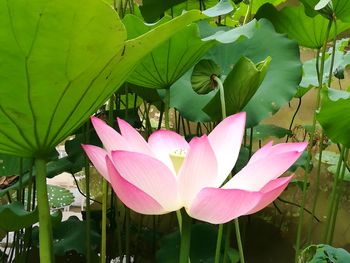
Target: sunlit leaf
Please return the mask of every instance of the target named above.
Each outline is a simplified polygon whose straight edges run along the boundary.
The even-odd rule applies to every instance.
[[[128,79],[128,82],[133,84],[150,88],[169,88],[177,80],[202,57],[205,52],[215,44],[214,40],[203,41],[200,37],[197,25],[195,24],[191,24],[172,37],[154,50],[148,55],[141,60]],[[126,16],[123,21],[128,30],[128,37],[136,37],[141,33],[146,33],[157,25],[149,26],[135,16]],[[163,23],[170,18],[164,18],[159,22]]]
[[[113,9],[101,0],[86,0],[83,5],[80,1],[62,0],[33,0],[29,6],[26,1],[15,0],[0,2],[0,41],[0,152],[21,156],[46,158],[54,147],[83,123],[120,86],[136,63],[152,49],[195,20],[207,18],[206,15],[197,10],[190,11],[162,25],[135,39],[127,41],[126,30]],[[209,15],[217,14],[209,11]]]
[[[313,17],[310,17],[305,14],[304,6],[301,4],[297,6],[288,6],[280,10],[276,9],[272,4],[266,4],[261,7],[256,15],[256,18],[267,18],[272,22],[277,32],[282,33],[287,33],[289,38],[294,39],[302,46],[317,49],[322,47],[325,41],[328,24],[328,20],[321,15],[317,15]],[[339,21],[337,24],[337,35],[350,28],[350,24]],[[334,38],[334,25],[333,23],[329,36],[328,41]]]
[[[316,10],[328,19],[333,19],[333,15],[337,20],[340,20],[344,22],[350,22],[350,1],[344,0],[333,0],[325,5],[324,4],[325,0],[300,0],[308,9],[308,15],[310,15],[314,16],[316,12],[313,10]]]

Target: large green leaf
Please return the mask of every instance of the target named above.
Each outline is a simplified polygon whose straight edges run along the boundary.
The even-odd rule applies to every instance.
[[[30,159],[25,158],[21,158],[14,156],[4,154],[0,154],[0,176],[8,176],[19,175],[27,171],[33,163]]]
[[[51,208],[58,209],[67,206],[71,205],[74,201],[74,195],[67,189],[58,186],[52,185],[48,185],[47,187],[49,204]]]
[[[317,119],[323,128],[327,136],[334,142],[340,143],[349,149],[350,145],[350,120],[349,116],[350,108],[350,92],[331,89],[328,89],[323,92],[322,106],[320,111],[317,115]]]
[[[87,234],[90,235],[91,244],[91,248],[96,248],[100,243],[100,236],[97,224],[91,224],[89,233],[87,233],[86,221],[80,221],[76,216],[71,216],[68,220],[57,223],[53,225],[53,248],[55,255],[64,255],[68,252],[73,250],[81,254],[86,255],[87,250],[86,246],[86,242]],[[38,246],[38,236],[39,230],[37,227],[33,229],[33,243]]]
[[[214,261],[215,252],[215,248],[217,233],[217,229],[213,225],[205,224],[199,223],[201,224],[194,224],[191,229],[191,246],[190,257],[192,263],[209,263]],[[157,262],[162,263],[175,263],[179,262],[180,234],[178,230],[177,232],[169,234],[165,236],[161,239],[161,244],[160,248],[157,252],[156,256]]]
[[[288,1],[286,0],[253,0],[252,5],[252,11],[251,9],[252,14],[256,14],[259,8],[266,3],[269,3],[275,6],[277,6],[282,3]],[[235,18],[238,19],[245,16],[247,14],[248,4],[247,5],[244,1],[240,3],[238,8],[234,15]]]
[[[247,113],[247,127],[256,126],[262,119],[273,114],[278,111],[280,107],[288,103],[293,97],[297,90],[301,77],[301,64],[299,58],[299,49],[296,42],[288,39],[283,35],[276,33],[271,23],[265,19],[261,19],[257,24],[255,32],[251,38],[231,43],[216,45],[209,53],[206,57],[212,60],[222,68],[223,72],[226,76],[243,55],[256,63],[262,61],[270,55],[271,61],[265,77],[260,87],[244,109]],[[171,104],[180,111],[181,114],[193,121],[210,121],[209,115],[203,113],[202,109],[215,94],[214,92],[204,95],[199,95],[186,85],[186,80],[180,80],[172,86],[171,93]]]
[[[306,248],[302,251],[299,263],[330,263],[328,262],[337,263],[341,263],[350,262],[350,253],[345,250],[341,248],[336,248],[328,245],[320,244],[318,245],[312,245]]]
[[[22,203],[18,202],[16,202],[9,204],[0,206],[0,229],[1,229],[8,232],[12,231],[16,231],[30,226],[37,222],[38,222],[38,213],[37,209],[29,212],[25,210]]]
[[[229,115],[239,112],[246,106],[249,101],[257,91],[265,76],[269,64],[271,60],[270,57],[261,62],[256,65],[249,59],[243,56],[234,66],[227,76],[223,84],[224,88],[225,101],[226,107],[226,114]],[[218,91],[215,96],[204,108],[204,110],[212,119],[219,120],[222,118],[220,96]]]
[[[101,0],[86,0],[83,4],[79,1],[63,0],[34,0],[29,4],[23,0],[0,1],[0,4],[0,82],[0,152],[10,154],[29,157],[46,157],[51,149],[82,124],[121,84],[138,61],[155,47],[193,21],[220,14],[221,8],[204,11],[192,10],[162,25],[135,39],[126,41],[126,30],[113,9]]]
[[[334,15],[334,17],[344,22],[350,22],[350,1],[346,0],[333,0],[329,3],[325,5],[321,5],[319,0],[300,0],[308,9],[308,15],[315,15],[314,9],[315,10],[316,10],[324,16],[329,19],[332,19]]]
[[[256,15],[256,18],[267,18],[272,22],[277,32],[282,33],[287,33],[289,38],[294,39],[302,46],[317,49],[322,47],[325,41],[328,24],[328,20],[321,15],[317,15],[314,17],[310,17],[305,14],[304,6],[301,4],[298,6],[286,7],[281,10],[277,10],[272,4],[266,4],[261,7]],[[339,22],[337,24],[337,32],[338,34],[344,31],[350,27],[350,24]],[[331,28],[329,39],[330,41],[334,36],[334,23]]]
[[[168,88],[186,72],[190,68],[215,44],[214,40],[203,41],[200,37],[197,24],[191,24],[170,38],[164,43],[155,49],[141,60],[135,69],[129,77],[127,81],[133,84],[150,88]],[[154,27],[154,25],[148,26],[141,20],[134,16],[126,16],[123,21],[128,31],[128,36],[133,38],[139,35],[147,32]],[[163,18],[161,22],[167,21],[168,20]]]
[[[170,102],[171,106],[179,110],[182,116],[192,121],[199,122],[212,121],[209,115],[203,111],[203,109],[215,95],[217,92],[211,92],[205,95],[199,95],[192,89],[191,82],[192,69],[179,79],[179,80],[173,84],[170,90]],[[244,26],[225,31],[220,28],[218,32],[216,28],[209,27],[207,24],[201,24],[201,32],[205,32],[206,39],[214,39],[223,44],[218,47],[221,48],[227,44],[234,42],[244,41],[244,39],[253,37],[255,33],[259,30],[261,25],[255,20],[254,20]],[[227,64],[225,69],[221,67],[225,76],[228,74],[232,68],[233,64]],[[213,61],[218,61],[214,56]]]
[[[316,87],[319,85],[317,76],[316,65],[316,58],[304,62],[303,67],[303,77],[299,87],[303,88]],[[334,58],[333,69],[333,74],[338,69],[343,69],[350,65],[350,52],[345,52],[344,43],[346,47],[349,39],[344,39],[337,41],[335,54]],[[323,84],[328,83],[330,70],[332,62],[331,54],[332,52],[332,47],[327,51],[326,58],[324,68],[323,80]]]
[[[157,21],[159,18],[163,16],[165,11],[173,6],[186,1],[187,0],[164,0],[160,1],[156,0],[143,0],[141,5],[140,8],[141,13],[145,20],[145,21],[150,23],[153,22]]]

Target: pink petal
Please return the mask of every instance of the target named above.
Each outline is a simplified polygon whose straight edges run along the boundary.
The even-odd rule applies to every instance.
[[[262,197],[262,194],[258,192],[253,192],[235,189],[207,188],[203,188],[198,194],[194,200],[187,213],[192,217],[196,219],[208,222],[214,224],[222,224],[231,221],[231,220],[247,213],[256,207]]]
[[[167,166],[158,160],[144,154],[140,153],[120,151],[114,151],[112,154],[112,159],[115,167],[121,176],[126,180],[143,191],[154,199],[168,212],[177,210],[181,207],[178,195],[177,179]]]
[[[153,198],[137,187],[126,180],[118,173],[109,157],[106,157],[106,162],[109,173],[111,180],[111,184],[115,193],[116,193],[118,197],[126,206],[135,211],[142,214],[155,215],[167,213],[158,202]]]
[[[173,163],[170,158],[170,153],[176,150],[183,150],[187,151],[190,147],[184,137],[172,131],[163,130],[159,130],[153,133],[152,133],[148,140],[149,145],[156,157],[164,163],[170,168],[174,171]]]
[[[98,118],[92,116],[91,121],[96,131],[96,132],[103,144],[105,149],[110,153],[114,150],[129,150],[130,148],[127,141],[115,130],[111,127],[107,125],[104,121]]]
[[[199,138],[196,137],[191,140],[190,144],[190,148],[188,153],[180,169],[179,174],[179,185],[181,193],[182,201],[186,204],[190,204],[192,200],[201,189],[205,187],[211,187],[215,186],[217,178],[217,161],[213,150],[206,135]]]
[[[267,144],[257,151],[255,153],[248,162],[253,162],[258,160],[261,159],[268,158],[268,156],[289,152],[295,151],[302,152],[306,149],[307,145],[308,144],[304,142],[292,143],[281,143],[276,145],[272,145],[272,141]]]
[[[260,202],[247,214],[252,214],[257,212],[264,208],[274,201],[284,190],[288,185],[293,176],[289,176],[289,177],[278,178],[269,182],[269,183],[262,188],[260,192],[263,194],[261,199]]]
[[[269,141],[269,142],[255,152],[251,157],[249,161],[249,162],[253,162],[267,157],[269,153],[271,148],[273,145],[273,141]]]
[[[91,145],[82,145],[82,147],[90,160],[100,174],[109,182],[110,182],[109,174],[106,166],[106,162],[105,159],[107,155],[107,152],[103,149],[99,147]]]
[[[252,191],[259,191],[270,181],[277,178],[281,175],[298,159],[302,152],[296,151],[289,152],[285,152],[259,159],[253,162],[250,162],[238,173],[227,183],[222,188],[229,189],[242,189]]]
[[[142,153],[153,156],[153,154],[149,146],[142,136],[140,135],[138,131],[133,128],[130,124],[123,120],[119,118],[117,118],[119,128],[123,137],[128,143],[130,149],[128,150],[135,152]]]
[[[228,117],[218,124],[212,132],[208,136],[211,145],[215,153],[217,159],[218,165],[218,178],[216,186],[220,186],[225,180],[233,168],[238,157],[245,128],[246,113],[242,112]]]

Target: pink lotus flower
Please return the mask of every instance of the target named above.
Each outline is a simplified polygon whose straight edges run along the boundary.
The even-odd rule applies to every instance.
[[[230,180],[224,184],[238,157],[245,126],[245,113],[239,113],[225,119],[207,136],[193,138],[189,143],[181,136],[172,131],[160,130],[153,133],[147,143],[140,134],[125,121],[118,119],[121,135],[99,119],[92,117],[92,123],[104,146],[104,149],[91,145],[83,145],[84,150],[100,174],[110,182],[116,194],[125,205],[137,212],[144,214],[162,214],[177,210],[184,207],[189,215],[193,218],[216,224],[224,223],[240,216],[254,213],[262,209],[276,199],[287,186],[292,176],[279,178],[298,158],[306,147],[307,143],[286,143],[274,145],[269,143],[256,152],[245,167]]]

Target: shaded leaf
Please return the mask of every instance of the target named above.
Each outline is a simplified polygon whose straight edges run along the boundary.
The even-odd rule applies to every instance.
[[[338,161],[340,157],[341,156],[337,153],[330,151],[325,150],[323,151],[322,152],[322,157],[321,162],[325,164],[332,165],[337,165]],[[316,154],[315,157],[316,160],[319,160],[319,154]]]
[[[182,116],[189,120],[196,122],[204,122],[211,121],[211,117],[202,110],[215,95],[215,91],[204,95],[199,95],[192,90],[191,83],[191,79],[192,69],[186,73],[176,82],[171,86],[170,93],[170,105],[178,110]],[[228,41],[245,41],[244,39],[251,37],[260,29],[261,24],[254,20],[249,23],[241,27],[232,29],[227,31],[220,30],[220,32],[216,32],[215,28],[210,27],[206,24],[201,23],[201,28],[205,27],[206,39],[214,39],[220,42],[226,43]],[[220,65],[225,76],[232,68],[232,63],[227,64],[219,63],[220,60],[214,55],[208,58]],[[224,47],[229,44],[223,44],[218,47],[219,49]],[[222,56],[226,55],[231,51],[227,50]],[[221,66],[225,65],[225,69]]]
[[[345,250],[341,248],[336,248],[329,245],[320,244],[318,245],[312,245],[306,248],[302,251],[301,256],[300,263],[326,263],[330,262],[335,263],[342,263],[349,262],[350,260],[350,254]]]
[[[280,34],[276,33],[271,23],[264,19],[258,21],[260,27],[256,32],[253,37],[237,43],[233,43],[224,45],[218,45],[211,50],[209,57],[214,60],[219,64],[225,73],[231,69],[232,65],[235,65],[240,58],[244,56],[257,63],[263,60],[267,57],[271,57],[271,62],[261,86],[243,110],[247,112],[247,127],[251,127],[256,125],[264,118],[277,112],[279,108],[289,102],[296,92],[301,78],[301,64],[299,58],[299,49],[297,44],[293,41]]]
[[[0,208],[0,229],[1,229],[7,232],[13,231],[17,231],[24,228],[28,227],[38,222],[38,212],[36,208],[34,211],[29,212],[25,210],[22,203],[18,202],[13,202],[13,203],[5,205],[1,205]]]
[[[31,174],[27,173],[22,176],[22,180],[20,183],[20,180],[16,180],[16,181],[4,189],[0,189],[0,197],[4,196],[6,194],[10,191],[13,190],[17,190],[21,189],[27,185],[30,180],[30,175]]]
[[[337,165],[332,165],[327,168],[328,172],[329,172],[334,175],[336,174],[337,169]],[[350,182],[350,172],[346,169],[345,168],[344,176],[343,180],[349,182]]]
[[[60,256],[64,255],[68,252],[73,250],[80,254],[86,255],[86,239],[87,235],[86,230],[86,221],[80,221],[77,217],[71,216],[68,220],[58,223],[53,226],[53,246],[54,254]],[[90,233],[87,233],[90,235],[92,248],[94,247],[96,248],[100,243],[100,235],[97,228],[96,224],[92,224]],[[33,235],[34,243],[38,246],[38,229],[37,227],[33,229]]]
[[[48,198],[50,207],[55,209],[60,208],[71,205],[74,201],[74,195],[68,190],[62,187],[57,186],[53,185],[48,185],[47,188],[48,194]]]
[[[27,171],[33,163],[30,159],[17,157],[12,155],[0,154],[0,177],[3,176],[7,176],[20,175],[21,171],[23,173]]]
[[[348,114],[350,111],[350,92],[331,89],[325,89],[323,92],[322,104],[320,112],[317,115],[317,119],[321,125],[325,132],[328,138],[335,142],[342,144],[349,149],[350,145],[350,118],[344,118],[344,114]]]
[[[142,15],[146,22],[151,23],[156,21],[165,14],[164,13],[164,12],[175,5],[187,1],[185,0],[166,0],[162,1],[154,0],[142,0],[142,5],[140,6],[140,10]]]
[[[191,234],[191,244],[190,257],[192,263],[209,263],[214,261],[216,243],[217,233],[217,229],[212,225],[199,223],[199,224],[192,225]],[[179,262],[180,234],[178,230],[174,233],[168,234],[162,238],[160,244],[161,244],[160,248],[157,252],[156,255],[157,262],[162,263],[177,263]]]
[[[260,140],[264,140],[270,137],[282,138],[286,136],[291,136],[293,135],[291,131],[287,129],[275,125],[261,124],[255,127],[254,126],[253,134],[253,138],[256,139]]]
[[[226,111],[227,116],[241,111],[248,103],[260,86],[266,74],[271,58],[269,57],[255,65],[251,60],[243,56],[234,66],[228,74],[223,84],[224,88]],[[222,118],[221,113],[220,93],[218,91],[215,96],[210,101],[203,109],[212,119],[219,120]]]

